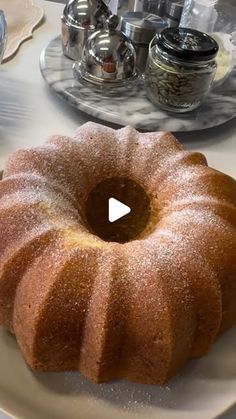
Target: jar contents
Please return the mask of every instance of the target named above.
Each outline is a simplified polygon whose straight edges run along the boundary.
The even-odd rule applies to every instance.
[[[154,38],[150,45],[148,62],[145,73],[145,84],[148,97],[154,104],[170,111],[179,112],[191,111],[199,106],[209,91],[215,75],[216,69],[215,58],[218,50],[218,46],[215,40],[203,33],[194,30],[181,28],[168,28]]]

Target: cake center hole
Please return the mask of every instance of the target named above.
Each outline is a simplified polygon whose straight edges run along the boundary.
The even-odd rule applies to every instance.
[[[148,224],[150,216],[150,200],[143,188],[131,179],[120,177],[114,177],[103,181],[96,185],[90,193],[86,205],[86,213],[87,221],[92,232],[104,240],[122,243],[128,242],[142,235]],[[130,212],[113,222],[109,222],[109,201],[111,197],[130,208]]]

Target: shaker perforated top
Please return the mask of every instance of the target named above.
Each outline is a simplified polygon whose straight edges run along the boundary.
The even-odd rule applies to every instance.
[[[121,30],[132,42],[136,43],[145,44],[149,44],[152,39],[155,35],[157,33],[161,32],[168,24],[160,17],[149,13],[139,12],[127,12],[122,18],[121,26]]]

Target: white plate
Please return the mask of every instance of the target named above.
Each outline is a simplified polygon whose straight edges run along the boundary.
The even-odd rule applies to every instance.
[[[0,0],[0,9],[4,11],[6,17],[8,28],[8,38],[6,50],[4,56],[4,60],[8,60],[10,58],[14,55],[22,43],[24,41],[32,36],[33,30],[41,21],[43,19],[44,13],[43,9],[39,6],[34,4],[33,0]]]
[[[236,341],[236,328],[221,336],[214,345],[210,353],[200,360],[190,362],[181,374],[164,387],[140,385],[121,381],[97,385],[90,383],[78,373],[33,373],[26,365],[19,351],[14,337],[0,327],[0,406],[6,412],[19,418],[30,419],[145,419],[213,419],[227,410],[236,400],[236,359],[235,355]]]

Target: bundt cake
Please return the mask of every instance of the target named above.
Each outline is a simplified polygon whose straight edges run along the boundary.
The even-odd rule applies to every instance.
[[[0,187],[0,323],[14,333],[26,362],[35,370],[49,371],[78,370],[94,382],[101,382],[116,378],[124,378],[142,383],[161,384],[174,375],[189,358],[201,356],[207,352],[218,334],[236,323],[236,182],[230,177],[208,167],[205,157],[199,153],[185,151],[171,133],[140,133],[130,127],[115,130],[91,122],[79,127],[74,138],[53,136],[45,146],[18,151],[9,158]],[[113,223],[107,222],[107,200],[110,195],[132,207],[130,214]]]

